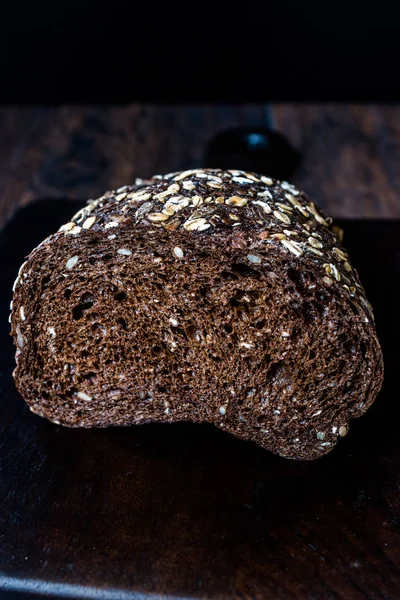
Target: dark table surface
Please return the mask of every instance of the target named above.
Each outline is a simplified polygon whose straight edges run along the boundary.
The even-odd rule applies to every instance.
[[[0,274],[3,291],[0,296],[0,598],[6,591],[51,593],[55,597],[118,598],[291,599],[400,599],[400,461],[398,384],[399,334],[397,290],[400,284],[400,222],[393,220],[352,220],[344,223],[345,241],[376,312],[378,332],[384,352],[386,373],[384,388],[377,402],[364,417],[353,422],[348,436],[327,457],[307,463],[282,459],[210,427],[184,424],[87,431],[63,429],[32,415],[16,392],[12,383],[13,353],[7,321],[11,284],[26,253],[77,208],[62,198],[93,198],[105,189],[123,184],[137,176],[201,165],[205,143],[220,127],[257,124],[267,115],[265,107],[125,107],[5,108],[0,110],[0,208],[3,221],[18,207],[44,196],[48,201],[29,204],[0,232]],[[273,110],[274,122],[303,153],[303,164],[295,180],[318,198],[328,211],[338,217],[398,217],[400,114],[398,107],[275,106]]]

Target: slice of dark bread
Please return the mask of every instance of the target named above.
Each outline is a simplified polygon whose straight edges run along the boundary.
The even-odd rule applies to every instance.
[[[15,284],[11,319],[13,336],[17,347],[14,377],[18,389],[34,413],[69,427],[102,427],[160,421],[208,422],[283,456],[298,459],[314,459],[330,451],[339,438],[347,434],[350,419],[361,415],[373,402],[383,382],[383,363],[370,304],[341,244],[339,232],[306,195],[291,185],[252,173],[200,169],[156,177],[121,188],[91,202],[56,233],[40,243],[21,267]]]

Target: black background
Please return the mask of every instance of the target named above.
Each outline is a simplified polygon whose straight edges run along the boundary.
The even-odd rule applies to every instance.
[[[7,0],[0,7],[0,102],[80,102],[179,101],[311,101],[315,100],[372,101],[399,101],[400,9],[385,2],[370,4],[359,2],[302,2],[298,0],[257,3],[229,3],[220,8],[203,3],[163,4],[147,1],[124,3],[102,3],[91,0],[64,0],[39,2]]]

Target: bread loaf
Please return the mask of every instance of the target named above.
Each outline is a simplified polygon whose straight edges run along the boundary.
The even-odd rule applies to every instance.
[[[383,363],[370,303],[342,245],[340,232],[304,192],[287,183],[244,171],[194,170],[143,179],[91,201],[56,232],[34,249],[20,269],[13,289],[12,334],[17,347],[14,377],[17,388],[34,413],[67,427],[103,427],[154,422],[209,422],[238,437],[252,441],[277,454],[295,459],[314,459],[329,452],[348,431],[350,419],[360,416],[373,402],[383,382]]]

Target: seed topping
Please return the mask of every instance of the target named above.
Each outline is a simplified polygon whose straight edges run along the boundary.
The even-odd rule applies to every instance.
[[[247,258],[249,262],[257,264],[261,263],[261,258],[257,255],[252,254],[248,254],[247,257]]]
[[[84,229],[89,229],[92,227],[96,220],[96,217],[92,216],[90,217],[89,217],[83,222],[82,227]]]
[[[79,257],[77,256],[72,256],[74,257],[69,258],[66,263],[66,269],[70,270],[74,267],[75,267],[79,260]]]
[[[284,213],[278,211],[274,211],[273,213],[276,218],[282,222],[288,225],[292,224],[291,223],[291,221],[289,217]]]
[[[179,247],[174,247],[173,252],[177,258],[183,258],[184,254],[183,250]]]
[[[357,297],[368,312],[372,310],[365,298],[363,288],[358,284],[357,275],[350,263],[346,251],[339,247],[343,237],[343,231],[324,215],[321,210],[292,184],[245,171],[194,168],[184,171],[155,176],[149,179],[136,179],[135,186],[123,186],[94,200],[89,200],[86,206],[77,212],[71,220],[60,227],[59,232],[75,236],[99,223],[104,230],[118,227],[122,222],[139,227],[147,227],[148,233],[169,232],[180,230],[197,233],[239,227],[246,240],[242,248],[254,248],[246,257],[249,262],[260,264],[264,260],[257,253],[257,247],[262,246],[264,252],[271,243],[277,242],[295,257],[300,257],[304,252],[321,271],[320,279],[322,284],[329,287],[338,282],[343,290],[353,297]],[[68,272],[79,264],[79,257],[73,256],[66,259],[65,268]],[[174,257],[183,259],[183,250],[177,246],[173,249]],[[129,256],[132,251],[119,247],[117,254]],[[21,274],[16,280],[14,288],[24,281]],[[107,238],[116,239],[115,232]]]
[[[85,401],[91,401],[92,399],[92,397],[85,393],[81,391],[78,391],[77,394],[77,396],[81,399]]]
[[[298,257],[302,255],[303,253],[302,247],[301,247],[299,243],[285,239],[281,239],[281,244],[296,256]]]

